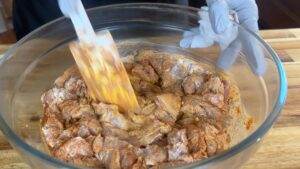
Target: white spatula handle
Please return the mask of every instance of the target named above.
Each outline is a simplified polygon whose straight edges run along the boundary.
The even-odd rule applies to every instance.
[[[96,35],[91,24],[86,12],[81,1],[82,0],[58,0],[59,6],[62,12],[65,16],[70,18],[73,24],[78,37],[80,41],[87,43],[95,43],[96,39],[95,40]]]

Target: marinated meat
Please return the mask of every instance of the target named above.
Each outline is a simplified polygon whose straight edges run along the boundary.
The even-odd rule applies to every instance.
[[[69,101],[65,101],[59,105],[63,119],[68,121],[72,119],[78,119],[87,117],[92,116],[94,115],[94,111],[90,105],[88,104],[80,104],[76,101],[72,100],[67,100]]]
[[[120,154],[119,150],[109,149],[110,150],[105,150],[101,151],[95,155],[98,160],[100,161],[100,164],[106,168],[115,169],[121,169],[120,158]]]
[[[181,99],[180,97],[170,93],[166,93],[166,94],[157,95],[156,98],[155,102],[158,108],[155,110],[154,115],[160,120],[167,123],[175,123],[179,114],[181,103]]]
[[[129,134],[132,136],[137,138],[140,144],[145,146],[150,144],[155,141],[161,138],[162,136],[170,131],[171,131],[171,126],[167,124],[161,122],[157,120],[155,120],[147,124],[145,124],[142,128],[135,130],[131,131]]]
[[[209,78],[209,80],[203,85],[205,85],[203,93],[210,93],[208,92],[217,93],[224,94],[224,85],[221,80],[218,76],[213,77]]]
[[[73,77],[71,77],[65,82],[64,87],[67,91],[73,94],[77,94],[76,95],[81,97],[85,96],[87,92],[87,88],[83,80],[84,79]]]
[[[132,169],[146,169],[147,167],[144,159],[140,157],[139,157],[137,161],[135,161],[137,162],[133,164]]]
[[[157,106],[155,103],[149,103],[149,104],[142,106],[141,114],[142,113],[143,115],[147,115],[154,114],[152,113],[156,110]]]
[[[205,102],[202,96],[195,95],[192,95],[184,97],[182,106],[181,110],[184,114],[185,117],[191,117],[191,116],[203,118],[217,119],[221,118],[222,114],[222,112],[219,108],[214,106],[210,104]]]
[[[54,156],[60,159],[67,161],[72,161],[73,159],[80,158],[85,158],[92,157],[94,154],[91,145],[81,137],[75,137],[64,143],[64,144],[54,151]]]
[[[122,129],[127,130],[131,128],[133,128],[133,126],[131,122],[127,119],[125,117],[123,114],[119,113],[118,109],[117,111],[107,111],[102,114],[100,118],[100,121],[107,122],[118,128]]]
[[[96,114],[100,115],[107,114],[114,114],[118,113],[118,107],[115,105],[107,104],[103,103],[99,102],[101,103],[96,104],[98,103],[92,103],[94,109]]]
[[[87,117],[89,118],[85,118],[79,121],[80,125],[87,129],[89,133],[91,133],[93,135],[98,135],[101,131],[102,129],[100,124],[98,120],[98,119],[91,117]]]
[[[103,149],[103,138],[99,133],[98,137],[97,135],[93,142],[92,148],[95,154],[96,152],[96,154],[102,151]]]
[[[133,146],[126,141],[122,140],[117,137],[112,136],[108,136],[104,138],[104,140],[103,145],[104,149],[122,149],[126,148],[131,147]]]
[[[61,143],[59,139],[58,138],[62,132],[63,130],[63,124],[57,119],[53,117],[48,117],[50,118],[46,118],[42,125],[42,130],[41,128],[42,134],[48,146],[52,148],[56,147]]]
[[[191,95],[183,98],[182,106],[181,108],[181,112],[183,112],[185,117],[199,117],[206,116],[206,112],[204,108],[203,108],[201,104],[202,100],[202,97],[197,95]]]
[[[147,82],[151,83],[155,83],[157,82],[159,78],[155,71],[154,70],[150,65],[146,64],[136,64],[132,69],[132,75],[134,75]]]
[[[57,88],[55,87],[46,92],[42,95],[41,100],[43,104],[44,107],[55,105],[57,105],[67,100],[72,100],[77,99],[77,96],[75,94],[69,93],[66,89],[62,88]]]
[[[117,137],[121,139],[124,139],[129,138],[129,133],[125,130],[118,128],[110,124],[111,123],[102,122],[103,129],[102,131],[102,135],[105,136],[113,136]]]
[[[206,93],[208,94],[204,94],[203,97],[205,100],[209,102],[213,105],[219,107],[217,108],[222,108],[224,105],[224,96],[222,94],[218,94]]]
[[[121,156],[120,160],[121,168],[128,169],[128,168],[132,168],[133,165],[137,162],[138,158],[137,154],[135,152],[134,148],[130,147],[132,148],[125,148],[120,150],[120,158]]]
[[[65,84],[66,81],[71,77],[77,77],[77,78],[81,77],[80,74],[80,73],[76,66],[73,66],[69,68],[65,71],[64,71],[63,75],[62,75],[55,80],[54,85],[59,88],[63,88]]]
[[[168,159],[171,161],[181,160],[186,162],[190,162],[193,160],[192,158],[189,154],[188,147],[188,142],[185,129],[181,129],[183,130],[173,130],[172,132],[168,133],[168,141],[169,145],[168,150]]]
[[[163,148],[157,145],[149,145],[143,150],[142,156],[144,156],[146,164],[147,165],[153,166],[166,161],[168,157],[167,151]]]
[[[158,86],[149,82],[143,80],[138,77],[134,76],[129,76],[131,82],[134,90],[141,93],[148,92],[153,92],[157,93],[161,92],[161,88]]]
[[[165,94],[157,95],[156,103],[158,107],[167,112],[173,117],[171,118],[177,119],[178,114],[181,106],[181,99],[180,97],[170,93]]]
[[[243,127],[245,132],[251,128],[249,121],[250,117],[246,115],[241,106],[241,101],[238,88],[223,74],[217,74],[207,70],[194,61],[185,58],[181,55],[151,50],[141,50],[123,59],[127,71],[141,109],[135,112],[123,112],[115,105],[93,100],[87,91],[86,86],[76,66],[70,68],[54,81],[54,87],[43,93],[41,98],[44,114],[41,120],[41,134],[45,143],[54,157],[79,166],[96,168],[131,169],[162,168],[169,165],[183,164],[212,156],[227,149],[231,146],[233,133],[237,129]]]
[[[190,124],[185,127],[187,132],[188,145],[189,151],[194,159],[201,159],[207,157],[207,151],[206,153],[207,148],[207,144],[205,141],[205,132],[200,128],[195,125],[191,124]]]
[[[193,94],[197,92],[199,92],[199,91],[201,88],[203,84],[204,80],[202,76],[198,75],[189,75],[191,76],[187,76],[184,80],[183,79],[182,86],[184,90],[185,94]]]

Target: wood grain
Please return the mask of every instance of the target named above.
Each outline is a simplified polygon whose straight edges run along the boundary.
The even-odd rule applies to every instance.
[[[277,52],[284,64],[288,80],[288,89],[289,91],[285,107],[273,128],[265,138],[260,148],[254,155],[242,168],[245,169],[300,169],[300,93],[300,29],[286,29],[284,30],[273,30],[261,31],[262,36]],[[25,169],[31,168],[23,162],[21,158],[16,151],[14,151],[4,137],[0,132],[0,168],[9,169],[14,169],[18,168]],[[7,45],[0,45],[0,53],[4,52],[9,46]]]

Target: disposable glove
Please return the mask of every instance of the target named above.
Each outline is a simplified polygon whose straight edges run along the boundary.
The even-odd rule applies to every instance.
[[[180,43],[181,47],[201,48],[210,46],[217,42],[220,46],[221,50],[219,58],[216,66],[224,70],[229,69],[236,59],[238,53],[242,50],[246,57],[248,63],[255,74],[260,76],[264,74],[266,67],[266,65],[262,49],[259,45],[259,43],[254,36],[244,30],[238,28],[235,22],[239,22],[242,26],[258,35],[258,26],[257,22],[258,18],[258,11],[257,6],[254,0],[207,0],[208,8],[206,7],[201,8],[198,14],[200,18],[198,27],[184,33],[183,38]]]

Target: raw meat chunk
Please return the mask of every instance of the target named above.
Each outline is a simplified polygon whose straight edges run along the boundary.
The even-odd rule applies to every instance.
[[[188,151],[188,142],[185,129],[180,129],[182,130],[173,130],[172,132],[168,133],[168,141],[169,145],[168,152],[168,159],[171,161],[181,160],[186,162],[190,162],[193,160]]]
[[[146,64],[137,64],[133,67],[132,71],[132,75],[136,76],[145,81],[151,83],[155,83],[157,82],[159,78],[157,74],[156,74],[154,70],[150,65]]]
[[[184,80],[183,79],[182,86],[184,90],[185,94],[193,94],[200,90],[203,84],[204,80],[202,76],[196,75],[189,75],[191,76],[187,76]]]
[[[92,148],[89,143],[84,140],[84,139],[80,137],[76,137],[71,139],[66,142],[56,150],[54,152],[54,156],[60,159],[68,161],[73,159],[74,158],[81,158],[92,157],[94,153],[93,152]]]
[[[53,148],[59,146],[61,142],[60,141],[58,138],[61,133],[63,130],[63,124],[57,119],[53,117],[48,117],[50,118],[46,118],[46,119],[43,123],[41,131],[44,138],[49,147]]]

